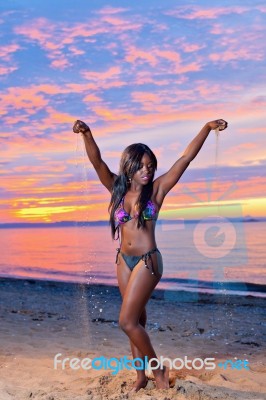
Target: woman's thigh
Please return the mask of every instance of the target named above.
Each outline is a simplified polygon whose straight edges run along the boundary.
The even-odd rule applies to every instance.
[[[120,253],[118,256],[118,260],[119,264],[117,264],[117,276],[119,288],[122,298],[123,300],[129,280],[132,273],[132,272],[126,264]],[[146,322],[147,318],[147,315],[145,307],[141,311],[139,319],[139,323],[145,327]]]
[[[122,298],[124,297],[124,294],[128,283],[132,272],[127,265],[124,260],[120,253],[118,255],[118,264],[116,265],[117,279],[119,288]]]
[[[151,270],[145,267],[144,261],[141,260],[134,268],[131,274],[125,290],[121,310],[121,316],[128,318],[135,323],[137,323],[143,310],[151,295],[154,289],[160,280],[162,275],[158,274],[152,275]]]

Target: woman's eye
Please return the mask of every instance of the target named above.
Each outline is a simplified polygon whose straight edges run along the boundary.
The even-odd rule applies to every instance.
[[[153,169],[153,165],[149,165],[148,167],[147,165],[147,169],[150,169],[148,170]],[[142,169],[143,167],[143,165],[140,165],[139,169]]]

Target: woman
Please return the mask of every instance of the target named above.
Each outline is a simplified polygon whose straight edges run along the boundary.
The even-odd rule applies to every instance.
[[[162,257],[155,240],[155,225],[158,214],[167,193],[173,188],[189,165],[198,153],[211,130],[216,129],[223,130],[227,128],[227,122],[220,119],[206,124],[188,146],[183,154],[174,164],[169,171],[154,180],[154,174],[157,167],[157,161],[155,155],[146,145],[139,143],[128,146],[123,152],[120,163],[120,169],[118,175],[112,173],[101,157],[100,150],[95,142],[90,129],[85,123],[79,120],[75,122],[73,129],[74,133],[82,133],[88,157],[96,171],[101,182],[111,193],[111,201],[109,207],[111,225],[113,238],[121,238],[120,247],[117,251],[116,259],[118,284],[123,300],[119,320],[120,327],[129,336],[133,359],[146,357],[156,360],[150,362],[152,367],[158,365],[157,357],[145,328],[147,317],[145,307],[154,289],[162,277],[163,269]],[[162,365],[160,369],[153,369],[157,389],[169,388],[169,369]],[[137,369],[137,379],[131,390],[136,392],[148,384],[144,369]]]

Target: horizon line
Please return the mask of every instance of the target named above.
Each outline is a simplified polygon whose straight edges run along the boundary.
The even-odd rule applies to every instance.
[[[69,226],[88,225],[92,226],[103,225],[109,225],[109,220],[85,221],[75,221],[71,220],[67,221],[61,220],[63,221],[47,222],[12,222],[0,223],[0,229],[20,227],[45,227],[50,226],[48,227],[59,226]],[[157,221],[157,224],[167,223],[171,224],[190,223],[202,221],[203,223],[207,223],[206,218],[190,219],[179,218],[177,219],[161,219]],[[266,217],[257,217],[247,216],[245,217],[228,217],[228,219],[232,221],[243,222],[261,222],[266,221]],[[210,217],[209,220],[212,221],[219,219],[219,215],[218,217]]]

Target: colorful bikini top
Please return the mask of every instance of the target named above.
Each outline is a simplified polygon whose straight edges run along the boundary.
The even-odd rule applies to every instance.
[[[139,214],[137,212],[133,217],[125,211],[124,206],[124,196],[121,201],[114,214],[115,226],[117,227],[120,225],[125,223],[134,218],[138,218]],[[143,216],[144,220],[156,220],[158,216],[155,204],[150,200],[147,203],[146,207],[143,212]]]

